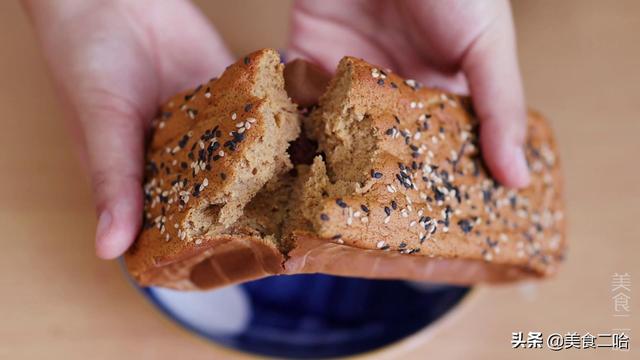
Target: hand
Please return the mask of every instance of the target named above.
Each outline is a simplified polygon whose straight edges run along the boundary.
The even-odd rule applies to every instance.
[[[175,94],[221,73],[225,66],[231,63],[231,57],[221,40],[202,14],[189,1],[175,0],[102,1],[98,0],[32,0],[23,2],[33,22],[56,86],[64,102],[81,156],[87,166],[92,182],[98,216],[96,243],[96,254],[103,258],[114,258],[123,253],[134,240],[141,225],[143,200],[142,185],[145,131],[162,101]]]
[[[506,0],[486,1],[464,0],[400,0],[396,1],[374,0],[298,0],[293,9],[289,58],[302,57],[319,64],[331,72],[343,55],[353,55],[412,77],[426,84],[458,93],[471,94],[475,110],[481,120],[480,143],[484,158],[493,176],[505,186],[524,187],[529,183],[529,174],[522,147],[526,131],[526,112],[515,46],[514,32],[509,4]]]

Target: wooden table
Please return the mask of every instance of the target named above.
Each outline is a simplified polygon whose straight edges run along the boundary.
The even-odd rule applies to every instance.
[[[529,104],[550,116],[558,136],[565,168],[571,248],[569,259],[557,278],[542,283],[479,289],[454,313],[429,334],[403,344],[408,352],[402,359],[463,358],[475,359],[534,358],[553,356],[564,359],[591,358],[631,358],[632,353],[616,353],[606,350],[511,350],[510,340],[512,331],[569,332],[610,332],[616,328],[631,328],[639,332],[640,299],[632,299],[632,318],[614,318],[610,276],[625,271],[640,279],[637,256],[640,252],[639,220],[640,210],[640,169],[637,156],[640,151],[640,44],[640,1],[547,1],[517,1],[514,5],[522,65]],[[5,359],[147,359],[225,359],[233,354],[192,336],[162,318],[125,280],[117,263],[97,260],[93,254],[94,215],[87,183],[75,159],[45,68],[29,26],[17,2],[0,1],[0,80],[0,108],[2,112],[0,142],[4,149],[0,155],[0,226],[2,230],[0,260],[0,358]],[[231,4],[201,0],[200,5],[210,15],[237,54],[267,46],[284,47],[289,2],[236,1]],[[381,352],[375,358],[400,358],[398,352]],[[241,14],[244,18],[242,32],[234,24],[233,19]]]

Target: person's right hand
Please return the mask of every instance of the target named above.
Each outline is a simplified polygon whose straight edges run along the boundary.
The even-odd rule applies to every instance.
[[[70,119],[75,140],[91,177],[98,218],[96,241],[96,254],[103,258],[114,258],[123,253],[135,239],[141,224],[143,199],[142,188],[145,131],[162,101],[178,92],[194,86],[220,73],[233,59],[218,35],[197,8],[187,0],[142,0],[134,1],[112,0],[25,0],[24,4],[33,22],[54,80]]]

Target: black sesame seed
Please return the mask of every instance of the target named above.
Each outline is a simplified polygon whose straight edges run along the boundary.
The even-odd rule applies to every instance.
[[[219,147],[219,143],[217,142],[213,142],[207,147],[207,151],[210,153],[212,153]]]
[[[390,82],[391,87],[395,89],[399,88],[398,87],[396,83],[392,82]]]
[[[399,248],[401,249],[406,248],[407,244],[408,243],[402,242],[399,244]]]
[[[386,207],[385,205],[384,210],[387,216],[390,216],[391,212],[391,210],[387,205]]]
[[[372,170],[371,175],[373,178],[378,179],[382,178],[383,174],[379,172]]]
[[[483,201],[486,205],[487,204],[491,201],[492,196],[491,191],[487,190],[483,190]]]
[[[233,130],[232,134],[234,141],[239,142],[243,141],[244,139],[244,135],[245,134],[234,131]]]
[[[222,180],[226,180],[227,176],[225,173],[220,173],[220,176]]]
[[[348,207],[347,206],[347,205],[342,199],[338,198],[337,200],[336,198],[336,203],[339,207],[344,208]]]
[[[364,212],[368,213],[369,211],[369,209],[366,205],[362,204],[361,203],[361,208]]]
[[[390,128],[386,130],[385,134],[390,136],[394,134],[395,132],[395,128]]]
[[[398,210],[397,209],[398,206],[396,201],[394,200],[392,200],[391,205],[394,210]]]
[[[384,84],[384,80],[382,79],[378,79],[377,84],[383,86]]]
[[[465,219],[458,221],[458,225],[459,225],[461,229],[465,234],[470,232],[473,228],[473,227],[469,220]]]
[[[435,200],[438,201],[444,201],[445,197],[444,192],[443,194],[440,190],[439,191],[435,185],[432,188],[433,191],[435,196]]]
[[[323,213],[321,214],[320,215],[320,219],[323,221],[329,221],[329,216],[327,214]]]
[[[247,56],[246,58],[245,56],[243,61],[245,65],[249,65],[251,61],[249,57]]]
[[[341,238],[342,236],[341,234],[337,234],[331,237],[333,238],[330,239],[334,240],[337,240]]]
[[[188,164],[185,162],[181,162],[180,167],[184,170],[186,170],[188,168]]]
[[[400,124],[400,120],[398,116],[396,115],[394,115],[394,118],[397,124]]]
[[[230,140],[224,143],[225,148],[226,147],[232,151],[235,151],[236,149],[236,143],[234,141]]]
[[[246,112],[248,112],[252,110],[253,106],[253,104],[249,103],[245,105],[244,110]]]

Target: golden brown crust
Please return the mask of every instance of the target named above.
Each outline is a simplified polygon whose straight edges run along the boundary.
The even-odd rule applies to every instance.
[[[326,153],[329,176],[334,183],[345,179],[351,187],[329,185],[324,189],[327,194],[317,209],[308,216],[319,236],[349,246],[365,249],[376,249],[432,257],[469,259],[526,268],[543,275],[553,271],[565,252],[562,181],[555,142],[548,125],[538,113],[529,112],[525,151],[532,175],[531,185],[525,189],[513,190],[502,187],[491,179],[482,165],[477,142],[477,120],[470,112],[467,99],[426,88],[355,58],[344,58],[339,67],[342,77],[334,80],[329,90],[323,97],[313,121],[324,125],[319,134],[321,149]],[[372,140],[357,138],[355,147],[344,150],[350,139],[335,141],[343,135],[345,124],[362,123],[356,130],[360,136],[365,131]],[[371,149],[360,155],[355,148],[364,142],[372,142]],[[347,159],[339,158],[340,153],[348,153]]]

